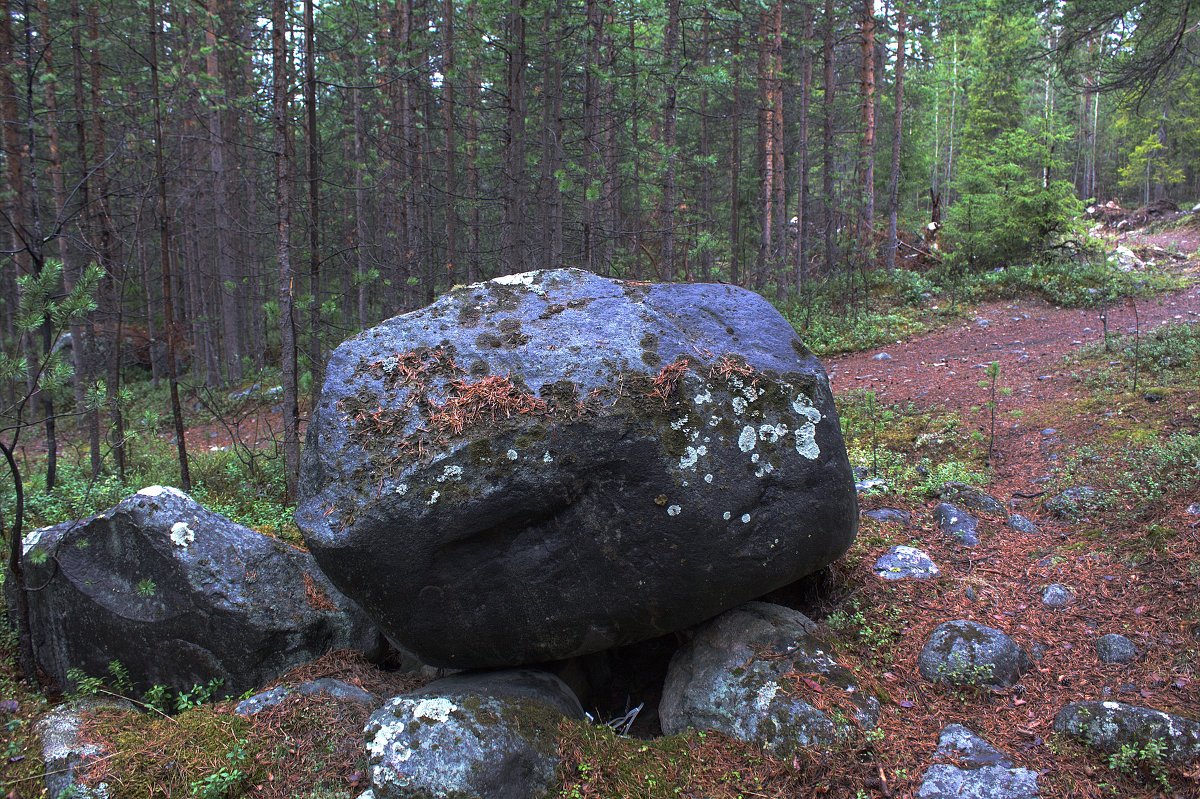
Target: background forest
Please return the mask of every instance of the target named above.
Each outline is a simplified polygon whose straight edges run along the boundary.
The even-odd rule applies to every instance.
[[[35,420],[48,438],[48,486],[56,483],[56,406],[76,408],[88,432],[90,473],[125,469],[124,368],[138,363],[176,395],[176,371],[187,370],[192,390],[242,383],[269,368],[282,372],[284,447],[293,474],[298,450],[299,399],[319,386],[323,353],[342,338],[375,321],[422,305],[454,285],[535,268],[574,265],[608,275],[651,280],[719,280],[749,286],[775,299],[802,329],[814,325],[813,306],[864,305],[878,269],[919,262],[952,277],[1079,253],[1076,222],[1085,201],[1119,198],[1129,204],[1200,195],[1200,97],[1195,4],[1173,0],[1052,3],[1009,0],[626,2],[611,0],[424,0],[249,3],[231,0],[179,4],[114,0],[6,0],[0,19],[0,115],[3,119],[4,184],[0,321],[10,434]],[[174,428],[182,459],[185,427],[177,409]]]

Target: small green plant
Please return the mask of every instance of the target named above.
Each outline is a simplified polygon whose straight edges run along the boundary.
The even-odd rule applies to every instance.
[[[246,739],[239,739],[233,748],[225,755],[229,765],[198,780],[194,781],[190,785],[193,797],[197,799],[230,799],[239,795],[238,790],[248,775],[241,768],[248,758]]]
[[[1120,750],[1109,756],[1109,767],[1115,771],[1131,776],[1147,771],[1152,779],[1165,791],[1171,791],[1171,784],[1165,763],[1166,743],[1160,739],[1151,739],[1140,746],[1128,743],[1122,745]]]
[[[143,704],[161,713],[166,714],[170,708],[171,704],[170,699],[170,689],[166,686],[162,684],[156,684],[146,691],[142,698]]]
[[[985,404],[989,417],[989,426],[987,463],[991,465],[994,457],[995,441],[995,429],[996,411],[998,403],[998,382],[1001,371],[999,361],[992,361],[987,366],[985,372],[986,378],[978,383],[979,387],[988,389],[988,399]]]
[[[67,673],[68,682],[74,685],[74,689],[67,694],[71,700],[78,700],[94,696],[100,693],[104,687],[104,680],[99,677],[91,676],[79,668],[70,668]]]
[[[155,596],[157,591],[157,587],[154,580],[147,578],[139,581],[136,586],[136,591],[138,595],[145,598],[149,598]]]
[[[966,658],[957,653],[952,655],[949,664],[944,663],[938,666],[938,674],[941,681],[960,687],[981,687],[991,683],[994,676],[994,666],[990,663],[980,663],[968,662]]]
[[[180,692],[175,700],[175,708],[177,712],[182,712],[202,705],[213,700],[224,681],[220,678],[214,678],[204,685],[196,684],[187,692]]]

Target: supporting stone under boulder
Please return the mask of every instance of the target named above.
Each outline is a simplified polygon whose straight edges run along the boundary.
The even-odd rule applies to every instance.
[[[304,452],[297,521],[324,571],[400,644],[433,666],[500,667],[569,658],[666,634],[704,620],[828,565],[849,547],[858,525],[852,476],[825,372],[782,317],[761,297],[735,286],[619,282],[574,269],[513,275],[458,289],[422,310],[392,319],[345,342],[332,353]]]
[[[868,729],[877,724],[879,701],[860,692],[850,671],[839,665],[814,636],[815,624],[798,611],[768,603],[750,602],[698,627],[693,637],[672,659],[659,709],[664,733],[675,734],[690,728],[715,730],[761,746],[775,755],[786,757],[799,748],[811,746],[830,747],[850,732],[852,715],[854,728]],[[817,686],[814,691],[833,701],[845,715],[841,722],[799,697],[805,678]]]
[[[208,510],[177,489],[152,486],[95,516],[34,531],[25,536],[23,557],[35,654],[39,666],[63,689],[69,686],[68,670],[78,669],[90,676],[107,676],[111,662],[118,661],[139,693],[158,683],[180,691],[221,679],[221,692],[235,695],[257,687],[333,649],[377,650],[380,634],[364,613],[330,584],[307,552],[258,533]]]

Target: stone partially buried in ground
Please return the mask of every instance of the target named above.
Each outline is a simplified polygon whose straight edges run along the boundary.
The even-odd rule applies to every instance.
[[[702,625],[671,660],[659,710],[664,734],[674,734],[690,728],[715,730],[761,746],[775,755],[786,757],[799,748],[812,746],[829,747],[848,733],[850,721],[839,722],[801,698],[805,692],[835,701],[864,729],[877,724],[879,701],[860,692],[852,674],[838,663],[814,637],[815,624],[800,612],[769,603],[751,602]],[[801,680],[790,679],[787,675],[803,675]]]
[[[941,624],[933,632],[918,658],[918,670],[923,677],[932,681],[961,685],[1008,687],[1014,685],[1031,665],[1027,655],[1011,638],[1001,631],[969,620],[956,620]]]
[[[962,725],[953,723],[942,730],[934,758],[936,762],[928,768],[917,794],[917,799],[1036,799],[1039,795],[1037,773],[1017,766],[1003,753]]]
[[[1128,664],[1137,658],[1139,654],[1138,650],[1131,640],[1120,634],[1111,633],[1099,637],[1096,642],[1097,655],[1102,662],[1108,664]]]
[[[1090,515],[1101,509],[1106,499],[1104,492],[1089,485],[1069,488],[1046,500],[1044,504],[1045,509],[1057,518],[1067,521],[1077,521]]]
[[[1007,510],[1002,502],[979,488],[962,482],[951,481],[944,484],[940,491],[940,497],[942,501],[952,503],[957,506],[979,512],[1002,516],[1007,516]]]
[[[367,617],[328,582],[308,553],[213,513],[176,489],[156,486],[144,489],[94,517],[33,531],[25,537],[23,559],[28,584],[39,588],[28,593],[34,649],[39,666],[61,687],[68,687],[68,671],[74,668],[93,676],[105,676],[112,661],[120,662],[139,692],[159,683],[181,691],[218,678],[221,692],[235,695],[259,686],[332,649],[376,650],[380,634]]]
[[[425,799],[429,797],[454,797],[488,799],[534,799],[552,796],[558,783],[557,727],[563,717],[582,718],[584,713],[568,687],[552,675],[529,670],[459,675],[429,684],[418,692],[393,698],[371,716],[365,728],[370,786],[376,799]]]
[[[49,711],[36,722],[35,730],[40,740],[45,771],[46,795],[53,798],[68,796],[78,799],[103,799],[108,796],[108,786],[103,783],[93,789],[77,782],[76,773],[85,759],[103,757],[108,753],[99,746],[81,739],[80,735],[86,715],[100,711],[123,711],[136,714],[137,708],[129,701],[106,698],[87,698],[60,705]]]
[[[1086,701],[1067,704],[1054,718],[1054,731],[1084,740],[1087,744],[1103,752],[1115,754],[1127,746],[1137,751],[1146,751],[1147,745],[1159,749],[1163,760],[1176,763],[1185,763],[1200,757],[1200,721],[1148,708],[1109,701]]]
[[[331,356],[304,453],[297,520],[324,571],[401,645],[432,666],[496,667],[572,657],[680,630],[815,571],[841,556],[856,534],[858,506],[826,374],[783,318],[762,298],[734,286],[625,284],[573,269],[519,274],[455,290],[428,308],[389,320],[342,344]]]
[[[977,546],[980,542],[978,534],[978,521],[975,517],[953,504],[944,502],[937,505],[935,509],[935,518],[940,529],[943,533],[957,539],[963,546],[972,547]]]
[[[876,575],[886,580],[927,579],[938,576],[940,572],[937,566],[925,551],[912,547],[899,545],[891,548],[875,562],[874,569]]]

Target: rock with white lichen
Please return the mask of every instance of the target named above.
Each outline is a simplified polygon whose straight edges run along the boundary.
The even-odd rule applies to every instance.
[[[777,756],[785,757],[804,747],[829,747],[849,734],[850,729],[868,729],[877,724],[879,701],[860,691],[852,674],[836,662],[825,645],[814,637],[815,623],[797,611],[769,603],[751,602],[696,628],[691,640],[676,653],[670,664],[659,710],[664,733],[675,734],[688,728],[717,730],[738,739],[758,744]],[[840,720],[816,706],[837,708]]]
[[[1037,773],[1028,769],[1017,767],[1008,756],[961,724],[950,724],[942,730],[934,757],[935,763],[928,768],[916,795],[918,799],[1036,799],[1040,796]]]
[[[1158,710],[1110,701],[1084,701],[1070,703],[1063,707],[1053,720],[1055,732],[1078,738],[1090,746],[1106,753],[1116,753],[1124,750],[1144,754],[1147,758],[1176,763],[1187,763],[1200,757],[1200,721]]]
[[[583,713],[569,688],[551,675],[528,669],[456,676],[431,683],[418,692],[391,699],[368,720],[365,730],[370,784],[374,799],[425,799],[429,797],[454,797],[458,799],[535,799],[554,795],[558,780],[557,730],[562,717],[583,718]]]
[[[381,636],[367,617],[323,576],[309,553],[253,531],[207,509],[176,489],[153,485],[95,516],[33,531],[25,536],[23,555],[35,655],[41,669],[62,689],[70,686],[69,670],[112,680],[111,663],[117,662],[139,694],[157,683],[182,691],[220,679],[220,692],[235,695],[262,684],[332,649],[376,650]]]
[[[299,488],[298,524],[324,572],[373,617],[393,640],[433,666],[503,667],[577,656],[666,634],[693,625],[828,565],[848,548],[858,527],[854,486],[826,374],[778,312],[759,296],[735,286],[620,282],[573,269],[512,275],[454,290],[425,309],[392,319],[344,343],[332,353],[306,442]]]

